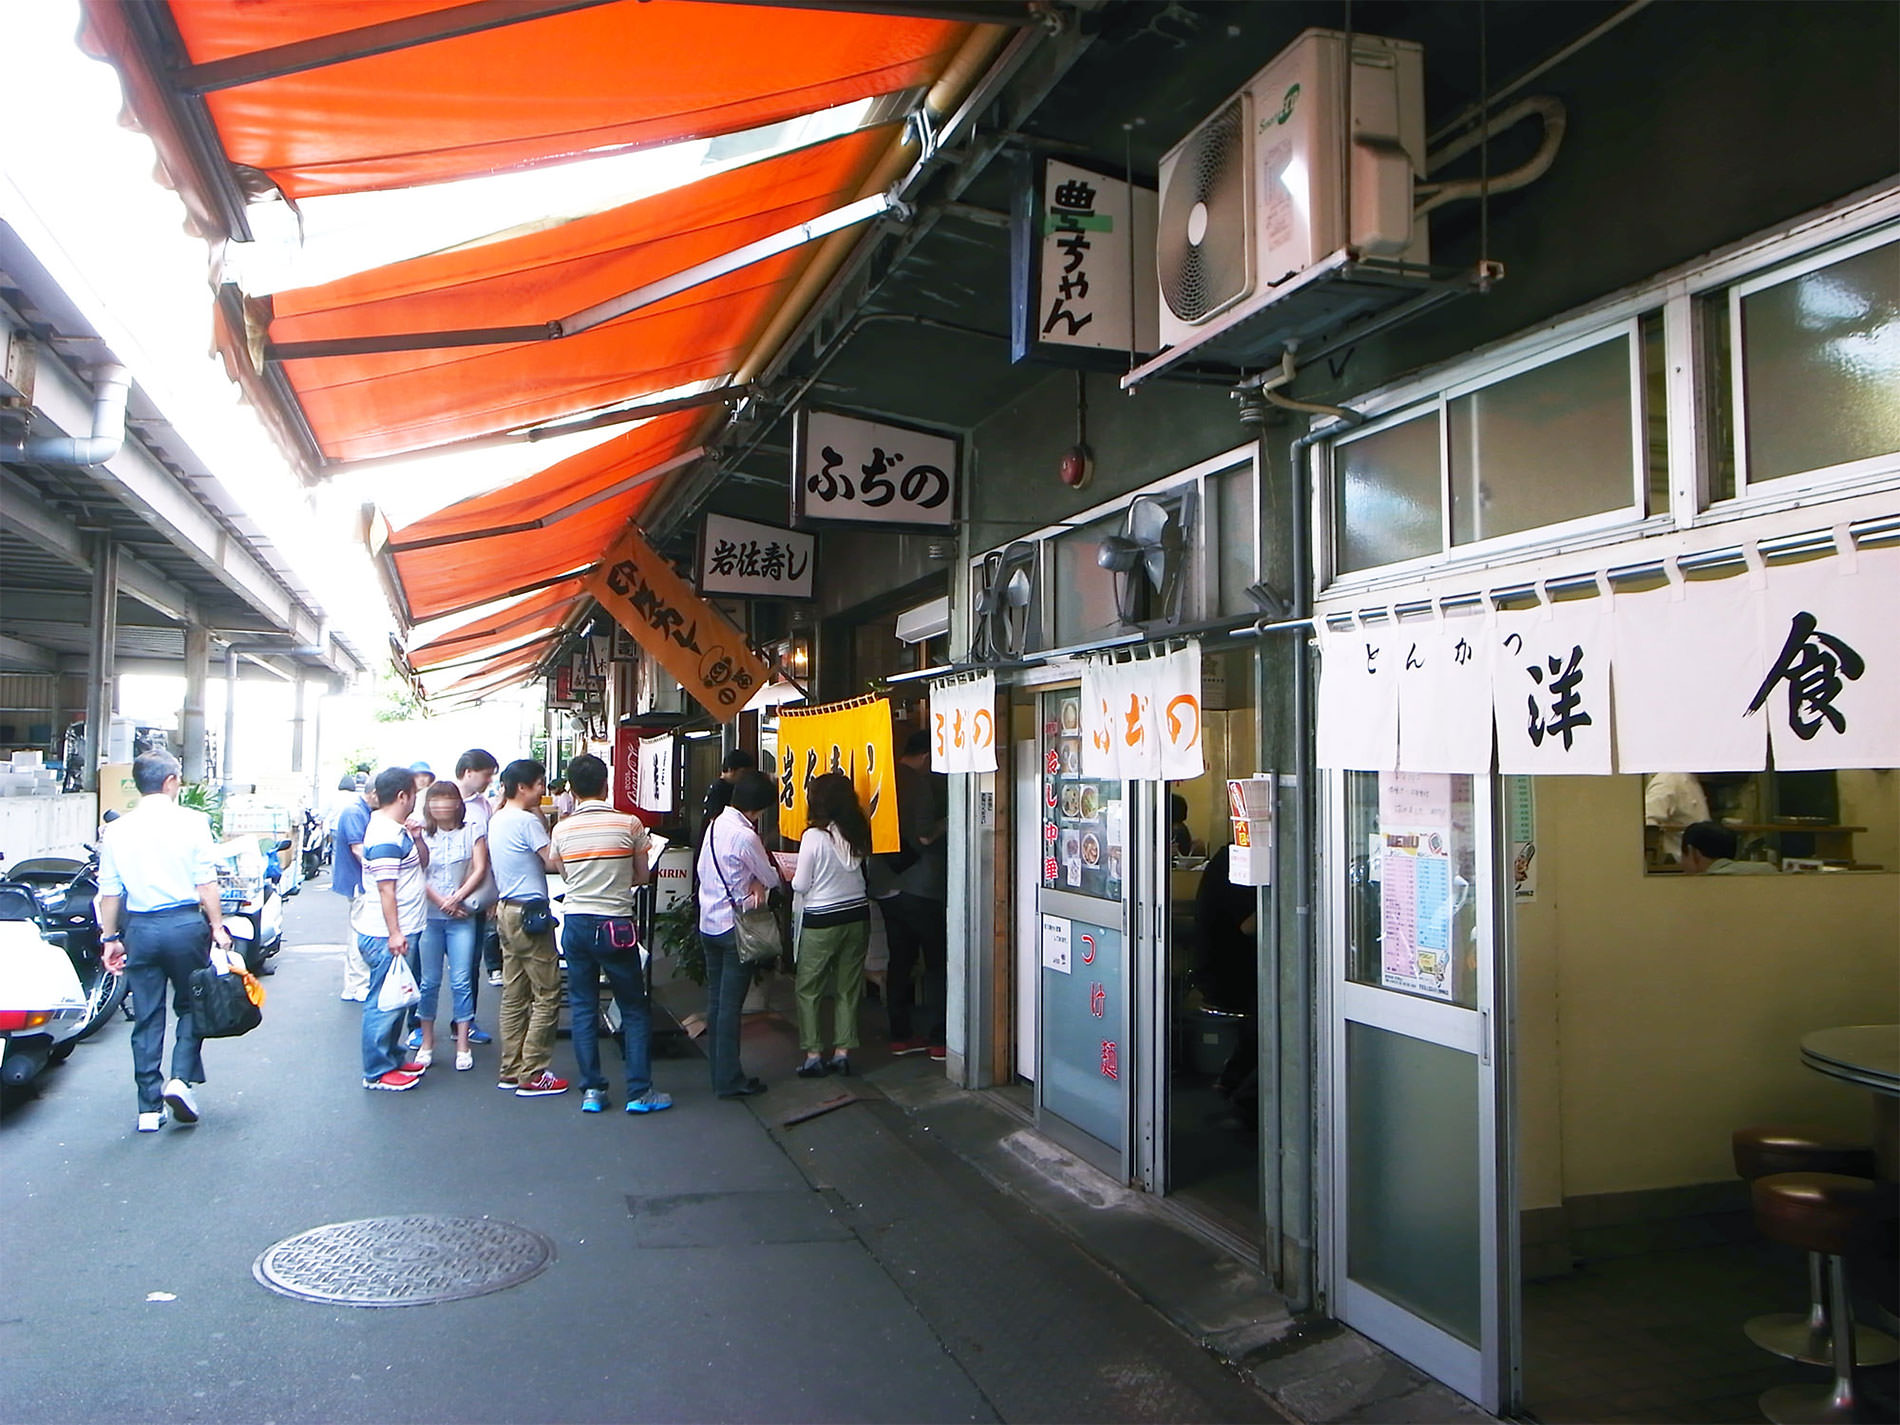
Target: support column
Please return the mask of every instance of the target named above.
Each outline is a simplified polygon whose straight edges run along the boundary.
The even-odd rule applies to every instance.
[[[236,713],[235,704],[238,687],[239,655],[235,647],[227,645],[225,658],[226,692],[223,741],[220,751],[220,771],[223,791],[228,795],[234,780],[233,763]]]
[[[208,775],[205,753],[205,699],[210,657],[210,633],[206,627],[188,623],[185,633],[185,695],[180,717],[180,730],[182,742],[181,771],[183,781],[188,784],[202,783]]]
[[[307,679],[304,670],[299,666],[294,685],[294,707],[291,728],[292,742],[290,760],[291,773],[301,773],[304,769],[304,755],[306,720],[305,712]]]
[[[86,791],[98,791],[100,769],[109,754],[110,725],[116,710],[116,646],[118,579],[118,546],[110,536],[101,534],[92,541],[92,583],[89,614],[86,707],[86,757],[83,786]]]

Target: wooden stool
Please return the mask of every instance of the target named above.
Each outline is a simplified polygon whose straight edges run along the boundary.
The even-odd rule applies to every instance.
[[[1890,1249],[1900,1197],[1897,1185],[1837,1174],[1803,1172],[1762,1177],[1750,1184],[1757,1226],[1766,1237],[1821,1255],[1825,1262],[1834,1378],[1831,1385],[1776,1387],[1760,1397],[1760,1409],[1775,1425],[1810,1425],[1814,1422],[1849,1422],[1857,1418],[1854,1374],[1856,1330],[1847,1283],[1846,1258]]]
[[[1736,1174],[1749,1182],[1778,1174],[1812,1172],[1871,1179],[1876,1175],[1873,1148],[1812,1127],[1768,1125],[1737,1129],[1731,1137]],[[1807,1259],[1810,1303],[1807,1314],[1775,1313],[1756,1316],[1745,1323],[1744,1331],[1755,1344],[1774,1354],[1807,1364],[1826,1365],[1831,1361],[1832,1344],[1822,1255],[1810,1252]],[[1855,1333],[1855,1365],[1872,1367],[1900,1359],[1900,1342],[1883,1332],[1858,1324]]]

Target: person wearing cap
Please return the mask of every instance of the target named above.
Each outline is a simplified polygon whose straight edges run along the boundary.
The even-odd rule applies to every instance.
[[[427,789],[436,779],[428,762],[420,760],[411,763],[409,769],[414,779],[414,790],[418,803]]]
[[[190,1087],[205,1081],[200,1039],[193,1026],[188,985],[192,973],[211,962],[211,947],[228,952],[232,939],[224,924],[209,820],[204,814],[176,805],[182,779],[179,763],[167,752],[148,752],[134,759],[133,779],[141,798],[131,811],[107,825],[101,840],[96,916],[101,932],[102,959],[107,971],[126,974],[135,1014],[131,1043],[138,1102],[137,1131],[159,1131],[169,1115],[182,1125],[196,1124],[201,1114]],[[168,986],[172,994],[176,1022],[170,1079],[161,1075]]]

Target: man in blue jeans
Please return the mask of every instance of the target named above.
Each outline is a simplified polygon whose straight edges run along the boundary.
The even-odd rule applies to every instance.
[[[373,786],[378,808],[369,820],[363,842],[364,893],[354,903],[351,920],[359,953],[369,969],[369,984],[364,1004],[362,1030],[362,1087],[401,1092],[416,1087],[427,1065],[406,1061],[401,1046],[408,1007],[382,1010],[379,997],[396,957],[407,957],[410,939],[421,935],[428,919],[423,847],[405,826],[415,806],[414,775],[408,768],[390,766],[377,775]]]
[[[189,976],[211,962],[211,947],[228,952],[232,940],[223,920],[208,817],[175,804],[181,784],[179,763],[167,753],[145,753],[134,760],[133,779],[141,799],[130,813],[113,821],[102,836],[96,912],[105,969],[126,975],[136,1015],[131,1044],[138,1099],[138,1132],[157,1132],[170,1117],[182,1125],[196,1124],[201,1114],[190,1086],[205,1081],[201,1047],[190,1010]],[[161,1077],[168,988],[177,1017],[170,1080]]]
[[[609,770],[600,758],[583,754],[567,764],[567,783],[577,803],[551,832],[567,889],[561,943],[565,959],[573,1045],[583,1089],[582,1112],[601,1113],[607,1102],[607,1081],[601,1071],[598,1048],[599,978],[605,973],[622,1016],[628,1114],[662,1112],[673,1104],[670,1096],[653,1088],[650,1076],[650,1018],[644,973],[631,919],[633,888],[647,879],[648,832],[635,817],[615,810],[605,799]]]

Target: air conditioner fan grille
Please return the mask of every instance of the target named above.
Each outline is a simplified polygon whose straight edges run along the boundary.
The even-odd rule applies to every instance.
[[[1182,321],[1197,322],[1246,295],[1249,286],[1247,245],[1251,239],[1251,217],[1246,204],[1247,151],[1244,104],[1238,98],[1206,121],[1183,148],[1161,199],[1158,273],[1162,294],[1173,314]]]

